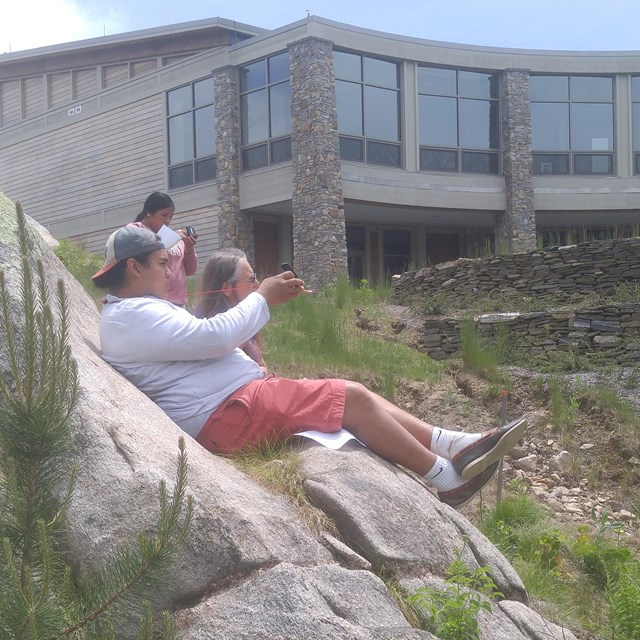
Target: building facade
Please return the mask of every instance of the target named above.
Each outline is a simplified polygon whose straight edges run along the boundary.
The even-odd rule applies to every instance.
[[[313,16],[271,31],[218,18],[9,54],[0,56],[0,188],[57,237],[68,237],[98,252],[111,230],[134,219],[151,190],[166,190],[176,202],[175,226],[194,225],[200,233],[199,252],[203,257],[217,247],[238,246],[246,250],[259,273],[275,273],[281,261],[289,261],[313,287],[332,281],[342,272],[375,282],[406,269],[473,255],[489,247],[508,252],[532,250],[540,233],[580,228],[632,227],[640,221],[640,52],[565,52],[490,48],[429,41],[360,29]]]

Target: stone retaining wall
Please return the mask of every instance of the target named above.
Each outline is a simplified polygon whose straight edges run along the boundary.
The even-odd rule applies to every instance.
[[[475,259],[462,259],[403,274],[394,284],[394,296],[403,301],[429,296],[451,301],[463,296],[490,296],[490,292],[509,288],[526,295],[611,293],[620,283],[640,280],[640,238],[594,241],[542,251]],[[489,314],[474,318],[477,334],[490,338],[505,334],[516,348],[535,357],[550,359],[563,357],[562,352],[573,351],[596,354],[618,364],[640,363],[640,302],[616,304],[566,311],[545,311],[526,313]],[[461,328],[465,320],[459,317],[436,317],[424,322],[419,348],[436,360],[461,356]]]
[[[575,351],[596,354],[618,364],[631,364],[640,362],[640,302],[600,306],[570,311],[557,311],[522,313],[488,314],[474,318],[477,331],[480,336],[494,338],[502,332],[520,352],[551,360],[563,357],[562,352]],[[461,328],[465,320],[458,318],[430,318],[424,322],[422,336],[419,340],[419,348],[434,359],[442,359],[461,356]]]
[[[394,296],[404,300],[417,296],[443,296],[451,300],[461,295],[481,294],[505,287],[512,288],[524,294],[586,294],[594,292],[605,293],[611,292],[617,284],[627,281],[640,280],[640,238],[594,241],[542,251],[473,259],[464,258],[403,274],[394,285]]]

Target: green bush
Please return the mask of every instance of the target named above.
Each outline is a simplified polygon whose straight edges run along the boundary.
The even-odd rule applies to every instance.
[[[462,549],[457,549],[455,557],[448,569],[444,590],[424,586],[408,597],[408,603],[424,616],[426,629],[442,640],[477,640],[479,636],[477,616],[481,610],[491,611],[490,598],[505,597],[497,589],[489,573],[489,567],[479,567],[471,571],[461,559]]]
[[[92,296],[94,299],[98,299],[105,294],[95,287],[91,279],[92,275],[100,269],[103,263],[102,258],[98,255],[87,251],[78,245],[67,239],[62,239],[56,248],[55,253],[69,271]]]

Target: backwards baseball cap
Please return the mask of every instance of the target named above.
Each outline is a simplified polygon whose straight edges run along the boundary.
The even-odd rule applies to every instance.
[[[135,258],[142,255],[165,247],[157,235],[148,229],[136,226],[127,226],[119,229],[112,233],[107,241],[105,248],[105,264],[97,273],[92,276],[94,283],[99,284],[99,279],[121,261],[130,258]]]

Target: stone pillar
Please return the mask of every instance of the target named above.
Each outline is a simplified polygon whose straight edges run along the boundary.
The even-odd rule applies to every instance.
[[[216,147],[218,210],[218,236],[220,248],[237,247],[246,252],[250,262],[253,262],[253,237],[251,221],[248,215],[241,212],[239,207],[240,197],[239,187],[240,171],[240,127],[238,77],[238,70],[234,67],[228,66],[213,72],[216,139]]]
[[[292,198],[294,266],[310,287],[318,287],[335,282],[338,276],[347,273],[347,257],[345,223],[338,135],[335,81],[333,70],[332,42],[311,37],[289,45],[291,81],[293,194]]]
[[[529,90],[529,74],[527,70],[507,69],[502,73],[501,92],[502,132],[502,156],[506,195],[506,210],[497,222],[496,229],[496,252],[516,253],[536,250],[535,208],[534,201],[530,103]]]

